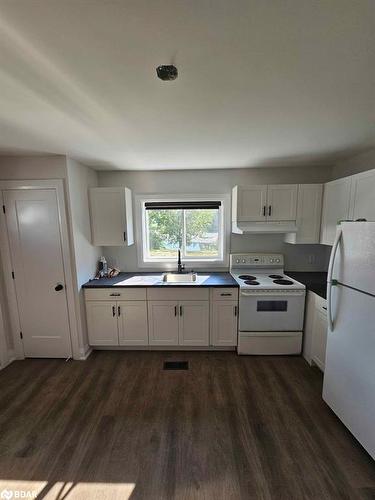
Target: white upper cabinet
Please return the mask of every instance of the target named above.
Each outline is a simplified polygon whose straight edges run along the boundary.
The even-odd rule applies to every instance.
[[[126,246],[134,244],[132,214],[132,206],[131,191],[125,187],[113,187],[109,188],[91,188],[89,191],[91,224],[92,232],[92,241],[95,246]]]
[[[296,219],[297,196],[298,189],[298,185],[285,185],[281,184],[278,185],[235,186],[232,191],[232,221],[241,222],[256,222],[279,221],[292,221]]]
[[[298,185],[285,185],[281,184],[279,185],[269,185],[268,188],[267,202],[268,208],[267,219],[271,221],[288,221],[297,219],[296,218]]]
[[[365,219],[368,221],[375,221],[375,169],[352,176],[352,185],[351,208],[350,218],[355,220],[360,219]]]
[[[244,221],[262,221],[266,218],[267,192],[267,185],[256,185],[254,186],[236,186],[233,188],[232,199],[232,216],[233,220]]]
[[[286,242],[296,244],[316,244],[320,242],[320,230],[322,203],[323,184],[300,184],[298,188],[297,215],[297,233],[290,233],[286,235],[285,240]]]
[[[350,215],[350,197],[352,178],[350,177],[346,177],[341,179],[336,180],[326,183],[324,187],[323,208],[321,234],[321,243],[327,245],[333,245],[335,238],[337,225],[340,221],[349,219]]]

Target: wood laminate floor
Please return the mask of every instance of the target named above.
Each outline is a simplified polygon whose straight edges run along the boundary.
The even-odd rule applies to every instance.
[[[235,353],[193,352],[184,353],[96,351],[86,362],[51,360],[30,360],[15,362],[0,373],[0,490],[39,491],[38,498],[59,499],[254,499],[375,499],[375,464],[321,399],[322,376],[318,370],[310,368],[300,357],[238,357]],[[186,371],[163,371],[163,361],[189,360],[190,369]]]

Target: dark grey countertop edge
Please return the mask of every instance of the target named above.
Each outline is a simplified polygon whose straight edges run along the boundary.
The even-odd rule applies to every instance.
[[[154,284],[146,285],[140,284],[130,285],[118,284],[121,282],[134,276],[149,275],[159,275],[162,273],[144,273],[140,272],[138,273],[120,273],[117,277],[108,279],[104,278],[99,280],[92,280],[82,285],[82,288],[87,289],[116,288],[145,288],[149,287],[156,288],[205,288],[209,287],[218,288],[230,287],[239,288],[238,284],[229,273],[225,272],[221,273],[217,272],[213,273],[208,273],[210,276],[203,284],[181,284],[177,283],[161,284]]]
[[[304,284],[308,290],[312,292],[325,299],[326,299],[327,277],[327,272],[300,272],[286,271],[285,274],[298,281]]]

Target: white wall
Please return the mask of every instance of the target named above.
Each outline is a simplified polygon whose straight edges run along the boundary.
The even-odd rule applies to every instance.
[[[99,172],[99,186],[126,186],[132,189],[133,194],[148,193],[230,193],[233,186],[237,184],[310,183],[326,182],[331,179],[331,168],[320,166],[310,167],[266,168],[181,171],[125,171]],[[285,268],[289,270],[308,270],[315,271],[326,270],[328,263],[329,253],[327,247],[320,245],[291,245],[283,243],[283,235],[231,235],[231,252],[253,252],[270,251],[284,253],[286,260]],[[104,252],[110,263],[119,267],[123,270],[130,271],[138,270],[137,262],[136,245],[127,248],[117,247],[105,247]],[[310,255],[313,259],[313,263],[309,262]]]
[[[89,211],[88,188],[98,186],[98,176],[96,171],[74,160],[67,158],[67,171],[69,207],[71,226],[72,243],[75,266],[75,273],[74,271],[77,298],[79,302],[79,310],[77,315],[79,324],[78,325],[81,346],[83,350],[82,355],[86,353],[88,349],[88,340],[86,319],[83,290],[81,286],[95,275],[97,267],[97,263],[101,253],[101,248],[91,245],[91,232]]]
[[[0,156],[0,180],[22,180],[45,179],[66,179],[66,160],[65,156]]]

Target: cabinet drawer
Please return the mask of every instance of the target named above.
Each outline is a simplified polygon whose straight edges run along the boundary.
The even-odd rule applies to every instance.
[[[87,301],[96,300],[108,300],[112,301],[121,300],[125,300],[129,301],[136,300],[146,300],[146,288],[104,288],[102,289],[85,289],[85,298]]]
[[[211,299],[215,301],[220,300],[229,300],[233,301],[238,299],[238,289],[233,287],[229,287],[227,288],[212,288],[211,291]]]
[[[148,300],[154,300],[158,301],[165,300],[173,301],[188,300],[209,300],[209,289],[197,288],[193,288],[191,287],[184,289],[173,287],[166,289],[148,287],[147,292],[147,296]]]

